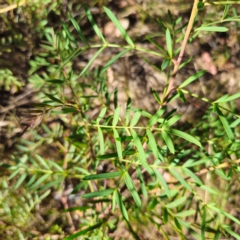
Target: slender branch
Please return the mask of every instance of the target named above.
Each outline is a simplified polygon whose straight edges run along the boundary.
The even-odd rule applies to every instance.
[[[185,50],[190,34],[193,26],[194,20],[197,14],[198,10],[197,5],[198,7],[199,0],[194,0],[193,8],[192,9],[190,18],[185,35],[182,45],[181,50],[178,57],[177,61],[175,63],[173,73],[171,78],[169,82],[168,88],[165,97],[164,95],[163,103],[166,102],[167,99],[171,91],[175,89],[174,86],[175,78],[182,60]]]

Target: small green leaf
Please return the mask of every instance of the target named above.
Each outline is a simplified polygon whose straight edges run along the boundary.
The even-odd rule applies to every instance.
[[[181,197],[177,199],[172,202],[169,203],[164,206],[167,208],[171,208],[169,209],[175,208],[182,204],[186,201],[186,197],[184,196],[182,197]]]
[[[90,175],[86,176],[81,180],[93,180],[106,179],[118,177],[122,175],[122,172],[111,172],[107,173],[105,173]]]
[[[147,125],[148,127],[152,127],[159,119],[161,115],[162,117],[162,114],[165,112],[166,108],[167,107],[163,107],[159,109],[150,119]]]
[[[122,150],[121,140],[119,140],[119,135],[116,129],[113,128],[114,137],[116,146],[119,159],[123,159],[123,155]]]
[[[166,124],[167,124],[168,127],[172,126],[174,124],[178,121],[180,121],[178,120],[182,117],[180,116],[182,115],[178,114],[174,116],[168,120]]]
[[[88,199],[88,198],[103,197],[107,196],[113,193],[115,190],[114,188],[110,188],[110,189],[99,190],[99,191],[88,193],[82,195],[81,197],[84,198]]]
[[[165,192],[165,193],[168,197],[168,199],[171,195],[170,191],[167,184],[164,179],[161,173],[156,169],[154,169],[154,171],[155,175],[159,178],[158,179],[160,182]]]
[[[166,38],[167,50],[170,58],[172,58],[173,55],[172,42],[171,34],[169,28],[167,28],[166,31]]]
[[[216,32],[227,32],[228,30],[228,28],[219,26],[201,26],[203,27],[196,28],[195,31],[201,31]]]
[[[118,122],[121,110],[121,107],[118,107],[114,112],[114,118],[113,116],[112,126],[116,126]]]
[[[79,25],[75,20],[69,12],[68,15],[72,23],[80,37],[84,44],[85,43],[87,45],[89,45],[84,35],[83,36],[83,32],[82,32],[80,27]]]
[[[179,218],[186,217],[190,216],[194,214],[195,214],[196,210],[191,209],[189,210],[185,210],[187,211],[180,212],[176,214],[175,213],[175,217],[181,217]]]
[[[60,183],[64,181],[64,178],[60,178],[56,180],[48,183],[40,187],[39,186],[39,191],[45,190],[50,188],[53,187],[57,187]]]
[[[234,135],[231,129],[227,120],[223,115],[221,111],[218,106],[214,106],[217,108],[215,108],[218,114],[219,119],[220,117],[220,121],[221,121],[225,131],[230,140],[234,141],[235,137],[234,139]]]
[[[204,240],[205,240],[206,223],[206,209],[205,204],[202,208],[202,212],[201,216],[202,214],[201,219],[201,239]]]
[[[131,132],[132,138],[133,136],[133,141],[135,144],[138,151],[138,157],[141,163],[150,174],[151,176],[153,173],[153,172],[151,168],[148,164],[146,159],[146,155],[141,142],[136,132],[131,128],[130,130]]]
[[[209,187],[205,185],[202,185],[199,187],[213,194],[217,195],[218,193],[216,191]]]
[[[30,188],[30,190],[33,190],[39,187],[40,184],[51,176],[51,174],[47,173],[49,174],[46,174],[40,177]]]
[[[134,127],[138,122],[140,118],[142,113],[140,112],[142,111],[137,111],[134,115],[131,121],[130,126],[130,127]]]
[[[130,176],[127,171],[126,173],[125,171],[124,178],[125,182],[128,189],[132,195],[132,196],[135,201],[136,204],[140,209],[142,205],[141,200],[137,192]]]
[[[169,65],[171,61],[169,59],[165,59],[162,63],[161,65],[161,69],[162,71],[166,69]]]
[[[120,194],[117,190],[116,192],[116,196],[115,194],[116,198],[116,201],[119,207],[121,212],[126,220],[129,221],[129,219],[127,211],[122,201],[122,199]]]
[[[105,106],[103,109],[102,107],[102,109],[98,116],[96,121],[97,123],[98,125],[100,121],[103,117],[104,117],[107,109]]]
[[[101,71],[101,73],[105,72],[110,66],[120,58],[123,56],[127,53],[131,51],[132,49],[133,48],[128,48],[124,50],[116,55],[107,62],[104,66]]]
[[[220,103],[232,101],[236,99],[240,98],[240,92],[239,92],[235,94],[230,96],[227,94],[218,99],[219,100],[214,101],[214,103]]]
[[[134,48],[134,46],[135,46],[133,42],[127,33],[124,29],[121,24],[115,16],[111,11],[111,10],[106,7],[103,7],[106,13],[111,20],[115,25],[117,28],[121,33],[125,40]]]
[[[14,190],[17,190],[26,178],[28,175],[28,173],[26,172],[24,172],[17,181],[15,185],[14,186]]]
[[[64,80],[56,79],[50,79],[45,81],[49,82],[47,83],[59,84],[63,84],[65,81]]]
[[[168,131],[163,130],[161,133],[161,135],[168,148],[173,155],[175,152],[174,144],[173,143],[171,139],[171,138],[167,132]]]
[[[141,188],[143,194],[146,199],[148,198],[148,194],[145,184],[141,170],[139,166],[137,165],[136,169],[137,171],[137,175],[140,182]]]
[[[198,10],[200,10],[204,8],[204,2],[200,1],[199,1],[197,6]]]
[[[190,191],[192,191],[192,188],[191,187],[183,178],[176,170],[171,167],[170,166],[169,170],[172,174],[184,187]]]
[[[150,130],[148,128],[146,131],[148,138],[149,142],[148,143],[156,159],[158,159],[159,154],[158,151],[157,144],[155,140],[154,136]]]
[[[96,224],[85,229],[78,232],[67,237],[63,238],[63,240],[73,240],[80,236],[85,235],[89,232],[95,229],[98,229],[102,226],[103,222],[99,222],[101,223]]]
[[[81,72],[79,76],[80,77],[86,72],[92,63],[102,52],[105,48],[105,46],[104,46],[98,50],[90,60],[88,63]]]
[[[103,155],[105,151],[104,139],[103,135],[102,130],[99,126],[98,128],[98,136],[100,148],[100,154]]]
[[[86,4],[83,4],[84,9],[86,13],[87,17],[89,20],[95,32],[101,41],[106,44],[107,43],[102,34],[100,30],[95,22],[93,17],[91,13]]]
[[[154,90],[152,90],[152,92],[155,98],[159,104],[161,104],[161,100],[158,93]]]
[[[201,181],[190,169],[184,167],[181,169],[183,169],[185,173],[191,177],[197,184],[202,185],[203,183]]]
[[[35,156],[36,158],[40,163],[46,170],[50,170],[50,168],[47,163],[46,160],[45,160],[40,156],[37,154]]]
[[[200,70],[200,71],[190,77],[183,82],[179,87],[179,89],[186,87],[188,85],[202,76],[203,76],[206,71],[204,70]]]
[[[53,101],[61,104],[64,104],[61,100],[49,94],[45,93],[45,95]]]
[[[202,146],[200,142],[195,138],[188,134],[184,132],[174,129],[171,128],[169,131],[169,133],[173,134],[190,142],[195,144],[201,148],[202,148]]]
[[[69,107],[67,108],[62,108],[62,112],[66,114],[71,113],[76,113],[79,111],[75,108],[71,108]]]

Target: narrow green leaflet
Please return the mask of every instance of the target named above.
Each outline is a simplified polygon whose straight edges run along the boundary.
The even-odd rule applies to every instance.
[[[163,107],[159,109],[150,119],[147,125],[148,127],[152,127],[156,122],[157,124],[157,122],[164,112],[165,112],[166,108],[167,107]]]
[[[167,53],[164,49],[163,47],[162,47],[151,38],[149,36],[145,37],[157,48],[164,54],[167,55]]]
[[[132,195],[132,196],[135,201],[136,204],[140,209],[142,205],[141,200],[136,190],[132,180],[129,174],[127,173],[129,172],[125,172],[124,176],[124,180],[128,189]]]
[[[180,120],[178,119],[180,119],[182,115],[178,114],[172,117],[172,118],[168,120],[166,124],[167,124],[168,127],[172,126],[174,124],[178,121]]]
[[[100,54],[105,48],[105,46],[104,46],[98,50],[90,60],[88,63],[81,72],[79,76],[80,77],[86,72],[92,63]]]
[[[191,187],[183,178],[176,170],[171,167],[170,166],[169,170],[172,174],[184,187],[190,191],[192,191],[192,188]]]
[[[142,113],[140,112],[142,111],[137,111],[134,115],[130,123],[130,127],[134,127],[138,122],[140,118]]]
[[[216,110],[218,114],[219,119],[220,117],[220,121],[221,121],[225,131],[230,140],[234,141],[232,140],[234,140],[234,135],[231,129],[227,120],[223,115],[221,111],[218,107],[219,106],[216,106]]]
[[[111,172],[107,173],[105,173],[90,175],[86,176],[81,180],[93,180],[106,179],[118,177],[122,175],[122,172]]]
[[[130,120],[130,116],[131,102],[131,98],[128,98],[128,99],[125,112],[125,124],[128,125]]]
[[[132,48],[128,48],[119,53],[110,60],[105,64],[101,71],[101,73],[105,72],[110,66],[120,58],[130,51],[132,50]]]
[[[203,27],[196,28],[195,31],[201,31],[216,32],[227,32],[228,30],[228,28],[219,26],[201,26]]]
[[[56,79],[50,79],[46,80],[47,83],[58,84],[63,84],[66,82],[64,80]]]
[[[181,217],[179,218],[186,217],[190,216],[194,214],[195,214],[196,210],[192,209],[188,210],[185,211],[181,212],[180,212],[176,214],[175,213],[175,217]]]
[[[74,240],[78,237],[84,235],[85,235],[89,232],[95,229],[99,229],[103,223],[104,222],[99,222],[101,223],[96,224],[85,229],[80,231],[65,238],[62,239],[65,240]]]
[[[112,202],[112,212],[114,213],[116,206],[117,202],[117,198],[118,192],[116,188],[114,192],[113,191]]]
[[[58,70],[59,70],[67,64],[78,56],[82,54],[86,49],[84,49],[78,48],[78,49],[74,51],[66,57],[60,66]]]
[[[83,32],[82,32],[80,27],[78,23],[76,21],[69,12],[68,15],[72,23],[80,37],[83,42],[87,45],[89,45],[84,35],[83,36]]]
[[[168,131],[163,130],[161,133],[161,135],[169,150],[173,155],[175,152],[174,144],[173,143],[168,133],[166,132]]]
[[[99,191],[88,193],[82,195],[81,197],[84,198],[88,199],[88,198],[103,197],[107,196],[113,193],[115,190],[114,188],[110,188],[110,189],[99,190]]]
[[[203,76],[206,71],[204,70],[200,70],[200,71],[190,77],[183,82],[179,87],[179,88],[183,88],[190,84],[191,83],[196,80],[200,77]]]
[[[64,104],[61,100],[49,94],[45,93],[45,95],[53,101],[61,104]]]
[[[141,142],[136,132],[132,129],[130,129],[132,137],[133,137],[133,141],[135,144],[138,151],[138,156],[141,163],[150,174],[151,176],[153,173],[153,172],[151,168],[148,164],[146,159],[146,155]]]
[[[113,129],[114,137],[116,146],[119,159],[122,159],[123,157],[122,147],[120,138],[118,133],[116,129]]]
[[[205,190],[213,194],[217,195],[218,194],[217,191],[216,191],[209,187],[205,185],[201,185],[200,187]]]
[[[172,42],[171,34],[169,28],[167,28],[166,31],[166,38],[167,50],[170,58],[172,58],[173,55]]]
[[[117,107],[117,108],[114,113],[112,124],[112,126],[116,126],[118,122],[121,110],[121,107]]]
[[[28,175],[28,173],[26,172],[24,172],[17,181],[15,185],[14,186],[14,190],[18,189],[23,182],[26,178]]]
[[[141,188],[143,194],[146,199],[148,198],[148,194],[145,184],[141,170],[139,166],[136,167],[137,173],[137,175],[140,182]]]
[[[63,179],[65,178],[60,178],[56,180],[48,183],[44,185],[39,188],[40,191],[48,189],[52,187],[56,187],[65,180]]]
[[[94,30],[99,38],[103,43],[107,44],[107,43],[102,34],[100,30],[95,22],[91,13],[86,4],[83,4],[84,9],[89,20]]]
[[[106,13],[111,20],[115,25],[117,28],[121,33],[125,40],[134,48],[134,46],[135,46],[133,42],[127,33],[124,29],[121,24],[115,16],[111,11],[111,10],[106,7],[104,7],[104,9]]]
[[[240,92],[239,92],[235,94],[230,96],[227,94],[219,98],[218,100],[214,101],[214,103],[222,103],[227,102],[240,98]]]
[[[46,160],[45,160],[40,156],[37,154],[35,156],[36,158],[40,163],[46,170],[50,170],[50,169],[49,165],[48,165]]]
[[[170,191],[167,184],[162,175],[157,169],[154,169],[154,171],[155,175],[159,178],[158,179],[160,182],[165,192],[165,193],[168,197],[168,199],[171,195]]]
[[[50,177],[51,174],[46,174],[42,176],[30,187],[30,190],[34,190],[34,189],[38,188],[41,183]]]
[[[225,227],[224,230],[226,231],[235,238],[235,239],[240,240],[240,235],[239,237],[238,233],[234,232],[229,228],[231,227]]]
[[[122,201],[122,199],[120,194],[117,190],[115,196],[116,197],[116,201],[119,207],[122,214],[127,221],[129,221],[129,219],[127,211]]]
[[[65,32],[68,37],[70,41],[74,43],[77,48],[78,46],[77,42],[73,36],[70,32],[68,27],[65,23],[61,21],[63,27]]]
[[[184,196],[182,197],[181,197],[177,199],[172,202],[165,205],[166,208],[171,208],[169,209],[175,208],[182,204],[186,201],[186,197]]]
[[[156,159],[158,159],[159,154],[158,151],[157,144],[154,137],[153,133],[148,129],[146,131],[148,138],[149,141],[148,144],[150,147]]]
[[[197,184],[202,185],[203,183],[201,181],[190,169],[184,167],[181,169],[183,169],[185,173],[191,177]]]
[[[204,206],[203,205],[202,210],[201,219],[202,217],[201,222],[201,240],[205,240],[205,236],[206,224],[206,207]]]
[[[102,130],[99,126],[98,128],[98,137],[100,148],[100,154],[103,155],[105,151],[104,138],[102,131]]]
[[[200,142],[198,142],[200,141],[190,135],[184,132],[174,129],[170,128],[172,129],[169,129],[169,133],[171,133],[190,142],[194,144],[195,144],[201,148],[202,148],[202,146]]]
[[[103,117],[104,117],[107,109],[105,106],[104,109],[103,107],[99,114],[96,121],[98,125],[100,121]]]

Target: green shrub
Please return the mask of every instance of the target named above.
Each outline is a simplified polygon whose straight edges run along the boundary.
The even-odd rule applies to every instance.
[[[64,210],[68,224],[72,227],[68,236],[63,239],[75,239],[81,236],[85,239],[110,239],[116,237],[123,239],[161,238],[168,239],[178,236],[182,239],[204,239],[239,238],[239,218],[228,210],[231,205],[227,199],[235,197],[234,193],[239,187],[239,117],[234,101],[239,98],[240,94],[225,95],[213,101],[206,97],[202,98],[193,93],[188,87],[205,74],[203,69],[186,78],[179,84],[175,83],[178,70],[185,67],[193,58],[181,62],[188,40],[197,41],[199,33],[227,31],[227,23],[239,22],[239,16],[231,16],[231,5],[225,5],[221,20],[206,23],[196,19],[198,10],[208,8],[208,3],[195,1],[185,35],[183,31],[185,25],[180,18],[175,19],[168,11],[169,20],[158,19],[159,25],[165,29],[164,36],[167,46],[160,46],[154,36],[146,37],[157,50],[149,50],[135,44],[111,11],[105,7],[104,11],[120,32],[127,45],[109,43],[102,34],[88,8],[84,6],[85,13],[101,43],[93,43],[84,36],[80,26],[69,13],[69,18],[75,30],[71,32],[64,22],[62,32],[57,34],[53,31],[46,34],[46,39],[41,46],[46,50],[29,63],[32,68],[31,73],[42,68],[42,74],[37,73],[32,75],[29,80],[36,88],[41,89],[39,104],[35,105],[43,111],[34,115],[29,128],[37,127],[41,122],[43,116],[48,117],[49,126],[42,124],[37,132],[31,129],[33,138],[29,140],[21,140],[18,146],[18,154],[14,156],[15,163],[7,168],[13,172],[8,179],[15,179],[14,190],[18,192],[21,187],[42,201],[51,191],[57,199],[67,198],[66,185],[69,181],[73,187],[70,194],[75,201],[71,206],[64,204]],[[167,77],[165,88],[160,96],[154,88],[153,92],[158,108],[153,114],[152,109],[143,109],[134,107],[130,98],[125,104],[119,103],[118,88],[109,93],[106,73],[109,67],[129,53],[140,55],[160,72],[164,71]],[[188,95],[207,103],[208,109],[201,120],[190,125],[180,121],[181,116],[176,109],[171,108],[171,104],[178,99],[185,102]],[[98,68],[90,69],[91,64],[108,48],[115,48],[120,51]],[[74,60],[82,56],[86,51],[95,51],[86,66],[79,70],[74,68]],[[158,56],[162,63],[161,67],[152,63],[147,59],[147,55]],[[60,224],[50,231],[61,233],[64,227]],[[24,210],[30,214],[32,207]],[[183,39],[183,45],[178,44]]]

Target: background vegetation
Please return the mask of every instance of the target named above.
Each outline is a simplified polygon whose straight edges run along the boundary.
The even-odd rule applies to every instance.
[[[7,1],[2,3],[0,13],[1,22],[0,115],[1,140],[0,213],[0,237],[7,239],[239,239],[240,232],[239,185],[239,81],[239,1],[208,2],[204,1],[164,1],[91,1],[86,3],[77,1],[47,1]]]

